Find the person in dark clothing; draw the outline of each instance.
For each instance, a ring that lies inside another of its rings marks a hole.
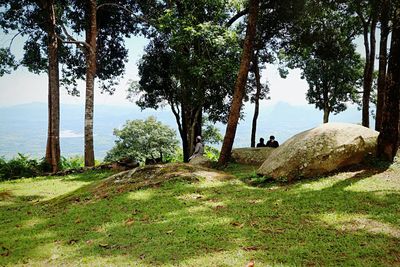
[[[266,145],[264,142],[264,138],[260,138],[260,142],[255,146],[258,147],[265,147]]]
[[[266,146],[269,147],[275,148],[279,147],[279,145],[278,141],[276,141],[274,136],[270,136],[270,140],[268,141],[267,142]]]

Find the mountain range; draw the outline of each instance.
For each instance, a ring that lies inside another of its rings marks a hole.
[[[0,155],[8,159],[20,153],[27,154],[34,158],[43,157],[45,152],[47,131],[47,103],[31,103],[7,107],[0,107]],[[282,143],[296,133],[315,127],[322,122],[322,112],[309,105],[305,106],[296,106],[281,102],[271,105],[267,102],[262,102],[258,121],[257,138],[263,137],[267,139],[270,135],[274,135],[278,141]],[[122,127],[126,120],[144,119],[150,116],[154,116],[165,124],[177,129],[175,119],[173,115],[168,108],[157,110],[143,110],[132,104],[132,106],[117,106],[99,105],[95,107],[94,124],[94,141],[96,158],[101,159],[106,155],[107,151],[113,147],[114,143],[113,129]],[[83,155],[84,107],[79,105],[62,104],[60,111],[60,126],[61,152],[63,156]],[[250,105],[245,105],[244,110],[245,118],[239,124],[235,140],[234,147],[245,147],[250,145],[250,135],[254,107]],[[356,107],[351,106],[344,112],[335,116],[331,115],[330,121],[342,122],[359,123],[361,119],[361,113]],[[223,135],[226,127],[222,124],[216,124]]]

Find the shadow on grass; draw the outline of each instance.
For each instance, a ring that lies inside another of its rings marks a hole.
[[[64,181],[77,182],[92,182],[101,180],[116,173],[115,171],[109,170],[89,170],[84,173],[84,176],[81,172],[81,174],[71,174],[66,176],[61,179]]]
[[[158,188],[150,188],[115,195],[109,198],[91,202],[68,202],[64,207],[58,206],[56,210],[50,204],[28,205],[15,210],[0,207],[0,220],[9,219],[0,226],[0,246],[6,248],[8,255],[0,256],[0,265],[22,263],[73,264],[82,263],[85,259],[89,262],[96,259],[113,258],[141,265],[190,265],[219,266],[224,257],[244,257],[243,262],[253,258],[262,265],[279,263],[293,265],[354,265],[365,266],[398,264],[400,252],[399,239],[387,232],[371,232],[366,228],[353,231],[342,227],[339,220],[326,221],[332,217],[346,215],[355,217],[361,216],[395,227],[400,224],[399,204],[400,194],[390,194],[378,197],[372,192],[356,192],[345,190],[349,185],[373,176],[374,172],[360,171],[319,190],[308,190],[301,187],[304,181],[272,190],[268,188],[257,188],[235,181],[204,185],[180,182],[166,184]]]

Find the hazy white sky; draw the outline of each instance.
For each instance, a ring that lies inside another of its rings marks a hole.
[[[12,73],[4,76],[0,78],[0,106],[7,106],[35,102],[47,102],[47,74],[36,75],[29,72],[23,67]],[[305,94],[308,86],[305,80],[300,79],[300,70],[292,70],[286,79],[282,79],[279,74],[275,65],[268,65],[263,74],[263,82],[268,81],[270,88],[270,95],[271,99],[269,103],[285,102],[294,105],[306,105]],[[126,92],[129,80],[138,80],[138,74],[137,63],[143,53],[143,50],[148,41],[142,37],[134,37],[126,41],[129,52],[129,60],[126,66],[126,72],[119,85],[115,94],[111,96],[107,94],[101,95],[98,89],[94,99],[97,105],[105,104],[112,105],[133,105],[126,98]],[[81,92],[81,97],[74,97],[67,94],[65,89],[61,88],[61,103],[76,104],[80,104],[84,103],[84,81],[78,85]],[[19,56],[22,54],[23,40],[17,38],[14,42],[12,48],[12,52]],[[5,47],[9,45],[11,37],[0,33],[0,47]],[[363,50],[360,46],[360,52]]]

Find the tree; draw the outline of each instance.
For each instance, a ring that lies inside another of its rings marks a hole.
[[[390,0],[380,0],[379,3],[379,16],[381,34],[380,35],[380,40],[379,63],[379,67],[377,96],[375,130],[377,131],[381,131],[382,125],[382,114],[383,104],[385,96],[386,90],[386,83],[387,61],[387,53],[388,37],[390,32],[389,21],[390,21],[392,5]]]
[[[142,162],[144,162],[148,159],[154,160],[158,158],[164,159],[172,156],[176,153],[178,145],[178,141],[174,130],[158,121],[157,121],[155,117],[150,117],[145,120],[139,120],[127,121],[121,129],[114,129],[114,134],[117,138],[115,145],[107,154],[104,161],[117,161],[124,158],[128,158]]]
[[[253,119],[252,118],[251,140],[251,147],[255,147],[256,143],[256,139],[257,121],[259,113],[259,101],[264,99],[267,98],[268,92],[269,94],[269,89],[267,85],[261,83],[261,77],[260,68],[258,60],[258,53],[255,53],[253,57],[253,63],[252,61],[251,71],[254,75],[254,79],[256,91],[251,97],[251,102],[254,102],[255,105]]]
[[[137,8],[130,10],[125,7],[132,1],[120,1],[112,3],[106,3],[100,4],[95,0],[87,0],[85,1],[72,1],[65,13],[63,22],[68,25],[60,24],[64,34],[61,39],[64,43],[75,44],[78,48],[75,52],[74,56],[69,58],[64,70],[64,80],[67,85],[73,85],[72,92],[77,93],[76,86],[76,79],[85,79],[86,83],[85,114],[84,134],[85,138],[85,166],[94,166],[93,124],[94,108],[94,87],[96,78],[101,81],[101,88],[105,91],[111,93],[115,90],[116,81],[117,77],[123,75],[127,55],[127,51],[124,45],[124,38],[137,31],[134,11]],[[76,40],[67,30],[67,25],[76,34],[85,33],[85,41]]]
[[[224,23],[228,17],[228,10],[224,1],[212,1],[204,0],[167,3],[159,18],[149,31],[148,35],[151,40],[139,65],[140,82],[131,84],[130,97],[142,108],[158,108],[167,104],[175,116],[182,142],[184,161],[187,161],[192,152],[196,136],[201,134],[201,125],[203,113],[207,113],[211,121],[225,121],[228,108],[239,60],[239,49],[237,33],[226,28]]]
[[[28,68],[29,71],[36,73],[48,72],[48,131],[46,151],[46,160],[52,167],[52,171],[55,172],[59,169],[60,155],[59,130],[59,73],[58,64],[61,57],[58,51],[63,50],[65,56],[67,51],[59,46],[56,35],[56,23],[59,16],[59,10],[62,10],[65,5],[65,1],[58,1],[56,5],[53,0],[47,1],[42,0],[32,1],[25,0],[21,1],[12,0],[7,2],[1,2],[0,23],[5,33],[12,33],[9,31],[17,31],[17,33],[12,39],[10,46],[11,47],[13,39],[19,35],[27,37],[24,48],[25,52],[22,60],[20,64]],[[2,61],[2,65],[5,63],[16,68],[17,63],[13,62],[13,57],[9,54],[5,61]],[[2,49],[1,57],[7,56]]]
[[[244,101],[250,99],[252,103],[255,103],[255,107],[252,124],[251,139],[251,146],[255,147],[255,138],[257,126],[257,122],[259,111],[259,101],[267,97],[269,90],[268,86],[265,84],[261,84],[260,77],[260,71],[265,63],[273,63],[276,59],[276,55],[287,40],[287,35],[288,31],[296,22],[304,6],[304,1],[282,0],[280,1],[261,1],[258,17],[257,29],[254,44],[254,55],[252,59],[251,70],[249,78],[249,84],[250,90],[246,94]],[[250,92],[255,90],[250,97],[247,97]],[[244,14],[239,12],[237,16]],[[242,11],[248,11],[248,8]]]
[[[391,42],[389,59],[386,84],[387,87],[384,99],[382,114],[382,124],[381,131],[378,137],[377,156],[388,161],[393,161],[398,149],[399,137],[399,112],[400,90],[400,14],[400,3],[393,3],[393,21]]]
[[[368,0],[363,1],[350,1],[350,9],[354,9],[361,23],[363,31],[364,44],[366,57],[364,69],[363,86],[362,109],[362,125],[369,128],[369,107],[371,91],[373,80],[373,75],[375,62],[376,50],[376,41],[375,36],[376,28],[378,20],[378,10],[377,6],[378,0]]]
[[[347,105],[345,103],[356,99],[357,95],[357,88],[361,80],[362,75],[361,68],[362,66],[359,54],[340,54],[344,56],[336,59],[327,59],[323,57],[311,59],[305,62],[303,69],[303,77],[307,80],[309,87],[306,97],[310,104],[315,104],[316,108],[324,111],[323,122],[326,123],[329,121],[329,116],[332,112],[336,114],[345,110]]]
[[[226,165],[230,157],[238,122],[240,114],[240,110],[242,105],[242,101],[245,93],[245,89],[250,63],[252,57],[253,49],[253,44],[256,33],[257,18],[258,14],[259,6],[259,0],[249,0],[249,14],[245,40],[244,39],[243,49],[239,71],[235,85],[234,90],[231,106],[229,113],[228,121],[225,135],[219,159],[218,160],[218,164],[222,166]]]
[[[307,7],[308,12],[314,15],[305,17],[299,22],[292,32],[291,46],[287,50],[285,59],[291,68],[296,67],[302,69],[302,78],[306,79],[309,85],[309,89],[307,93],[307,99],[310,104],[315,104],[316,108],[324,111],[323,122],[328,123],[330,112],[338,113],[346,109],[346,102],[351,101],[355,101],[357,97],[357,88],[360,84],[362,76],[362,62],[359,55],[355,52],[355,46],[352,41],[357,32],[354,19],[344,16],[343,11],[336,6],[325,5],[322,9],[317,1],[309,1]]]

